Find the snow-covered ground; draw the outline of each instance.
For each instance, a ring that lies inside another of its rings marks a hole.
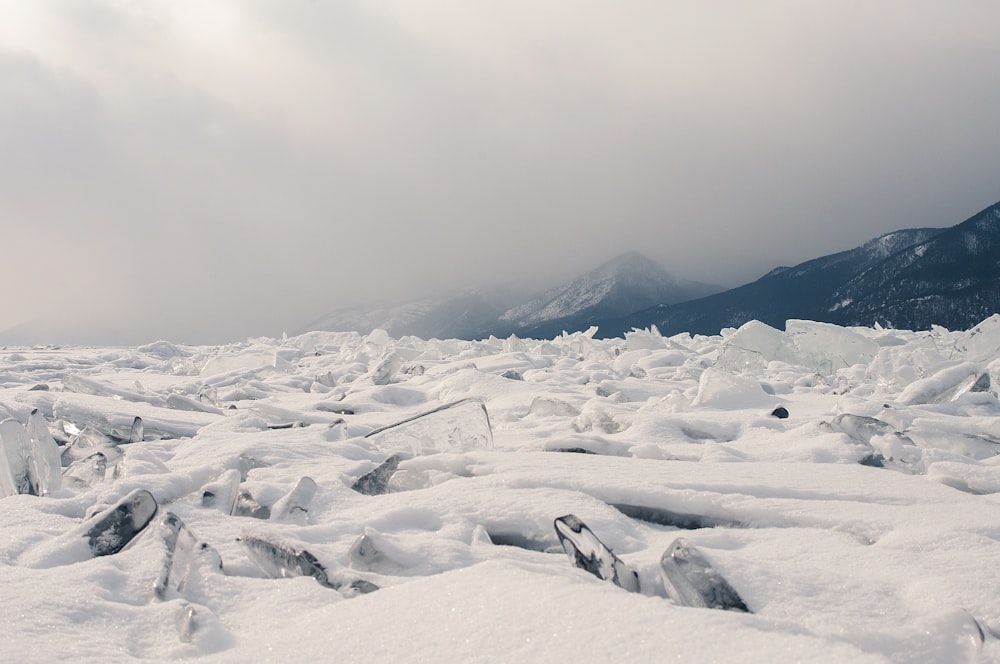
[[[33,661],[167,660],[202,657],[211,661],[692,661],[952,662],[1000,660],[1000,322],[997,315],[970,332],[848,329],[793,321],[783,333],[755,322],[715,337],[662,337],[653,329],[606,341],[575,333],[552,340],[493,339],[475,342],[321,332],[207,348],[158,343],[132,348],[10,348],[0,351],[0,416],[16,420],[39,439],[37,409],[70,465],[46,496],[12,495],[0,499],[0,619],[4,653]],[[679,536],[695,546],[740,596],[751,612],[683,607],[668,598],[660,573],[660,557]],[[160,510],[124,551],[94,558],[86,545],[87,518],[138,489],[151,491]],[[639,592],[630,592],[573,565],[559,544],[553,520],[574,513],[639,576]],[[273,579],[249,554],[257,540],[320,564],[327,573]],[[383,493],[364,494],[351,487],[396,453],[398,464]],[[187,525],[166,578],[168,512]],[[94,432],[127,441],[138,415],[143,441],[114,443]],[[233,515],[230,479],[244,492]],[[15,437],[10,423],[0,430],[7,448]],[[96,451],[105,454],[106,472],[94,470]]]

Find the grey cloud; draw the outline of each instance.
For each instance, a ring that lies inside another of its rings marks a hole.
[[[356,3],[304,2],[51,3],[38,11],[47,27],[35,39],[0,52],[2,78],[19,84],[0,87],[0,206],[14,244],[41,247],[0,267],[5,300],[24,300],[22,275],[30,275],[36,310],[47,301],[81,329],[97,320],[135,335],[222,339],[289,330],[335,307],[517,277],[545,280],[573,275],[626,250],[639,249],[681,277],[737,285],[772,268],[853,246],[896,228],[956,223],[1000,198],[1000,125],[994,121],[1000,48],[991,32],[1000,17],[998,5],[972,0],[850,4],[821,2],[697,3]]]

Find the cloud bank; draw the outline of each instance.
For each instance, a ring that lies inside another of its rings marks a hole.
[[[43,316],[59,340],[136,343],[164,337],[183,342],[218,342],[291,330],[333,308],[515,278],[546,281],[576,274],[629,249],[640,250],[680,277],[736,286],[773,268],[844,249],[893,229],[956,224],[1000,198],[1000,163],[998,3],[984,0],[852,2],[778,1],[706,3],[627,0],[618,3],[429,1],[425,2],[117,0],[0,0],[0,210],[7,250],[0,264],[1,329]]]

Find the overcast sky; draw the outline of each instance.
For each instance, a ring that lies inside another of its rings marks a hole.
[[[848,248],[899,227],[952,226],[1000,199],[1000,3],[995,0],[619,0],[603,2],[572,0],[0,0],[0,330],[42,315],[63,338],[37,340],[224,342],[291,331],[335,308],[517,278],[545,281],[575,275],[632,248],[660,261],[673,275],[735,287],[771,269]]]

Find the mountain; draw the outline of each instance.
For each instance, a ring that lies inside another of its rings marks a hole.
[[[514,334],[523,337],[550,338],[567,331],[585,330],[596,320],[622,315],[662,303],[671,304],[707,295],[721,290],[718,286],[676,279],[658,264],[637,252],[628,252],[567,283],[547,291],[525,303],[510,309],[501,316],[492,333],[499,337]]]
[[[587,329],[595,319],[619,316],[660,303],[674,303],[720,291],[720,287],[676,279],[655,262],[636,252],[628,252],[575,279],[539,294],[532,294],[513,286],[489,289],[470,289],[448,296],[376,307],[358,307],[331,312],[301,330],[359,331],[365,333],[377,328],[384,329],[394,336],[414,335],[423,338],[485,338],[491,336],[552,337],[567,331]]]
[[[362,306],[336,310],[310,323],[298,332],[316,330],[369,332],[378,328],[386,330],[393,337],[412,335],[426,339],[475,338],[483,336],[482,331],[491,328],[505,311],[528,296],[524,289],[510,286],[479,289],[467,289],[448,295],[392,304],[384,304],[370,307]]]
[[[1000,309],[1000,202],[956,226],[947,229],[931,228],[902,230],[884,235],[854,249],[808,261],[796,266],[777,268],[750,284],[704,298],[671,305],[660,305],[625,316],[597,321],[600,336],[618,336],[631,329],[656,325],[664,335],[684,332],[714,334],[727,327],[738,327],[752,318],[782,329],[787,319],[797,318],[841,324],[871,326],[874,322],[899,328],[928,329],[933,323],[952,329],[968,329]]]
[[[616,319],[607,319],[597,322],[601,336],[617,336],[633,328],[644,328],[654,324],[666,335],[683,332],[714,334],[727,327],[737,327],[750,320],[755,319],[781,329],[788,318],[824,321],[830,317],[831,299],[836,289],[860,273],[884,260],[891,253],[933,237],[941,229],[911,229],[893,232],[875,239],[857,248],[814,259],[792,267],[779,267],[752,283],[703,298],[674,305],[660,305]]]
[[[853,325],[870,325],[874,322],[902,329],[925,329],[934,323],[950,329],[967,329],[1000,310],[1000,202],[960,224],[893,254],[853,278],[834,292],[830,321]]]

